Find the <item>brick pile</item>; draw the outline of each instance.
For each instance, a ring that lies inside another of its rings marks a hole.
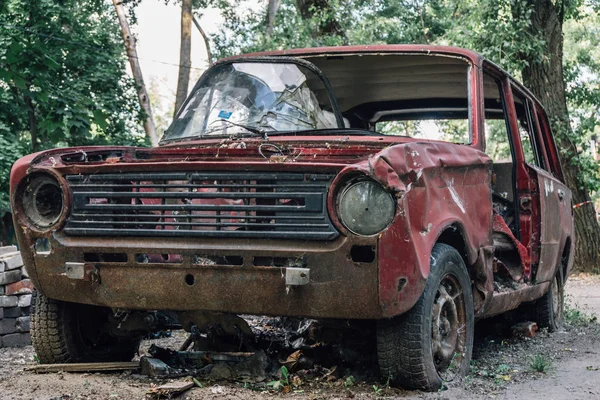
[[[20,254],[15,246],[7,246],[5,247],[0,247],[0,347],[21,347],[30,344],[30,309],[33,286],[23,266],[23,262]]]

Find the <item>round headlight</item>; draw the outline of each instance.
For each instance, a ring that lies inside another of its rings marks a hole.
[[[62,213],[63,205],[63,192],[57,180],[49,175],[33,175],[24,186],[22,194],[22,200],[23,210],[25,215],[33,225],[39,229],[46,229],[57,223]]]
[[[395,212],[395,202],[393,196],[382,186],[374,181],[364,180],[351,184],[341,192],[338,202],[338,208],[340,220],[347,229],[356,234],[363,235],[372,235],[378,233],[387,227],[393,219]]]

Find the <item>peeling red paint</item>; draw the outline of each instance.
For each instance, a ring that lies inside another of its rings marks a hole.
[[[380,303],[386,316],[393,316],[410,309],[420,295],[429,272],[430,260],[429,255],[440,234],[446,229],[459,229],[466,242],[466,259],[469,265],[475,263],[479,249],[491,245],[490,229],[491,195],[489,183],[491,170],[491,160],[483,153],[473,148],[459,145],[436,143],[408,143],[390,147],[365,161],[347,168],[360,170],[402,195],[398,196],[398,212],[402,213],[404,218],[397,218],[391,226],[379,235],[379,261]],[[402,291],[398,292],[398,277],[404,277],[409,281]]]

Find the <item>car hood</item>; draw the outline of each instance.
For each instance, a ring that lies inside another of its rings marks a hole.
[[[91,146],[54,149],[38,153],[31,159],[31,166],[51,166],[56,168],[72,166],[86,166],[108,164],[131,164],[199,162],[258,162],[281,163],[293,162],[349,164],[359,161],[392,145],[403,142],[402,139],[391,140],[377,137],[373,140],[345,136],[314,139],[283,138],[275,140],[240,139],[236,140],[207,140],[178,143],[152,148],[116,146]],[[412,141],[407,137],[405,141]]]
[[[236,171],[273,169],[292,171],[314,171],[317,164],[320,171],[355,171],[365,173],[388,187],[401,191],[404,187],[401,177],[412,174],[416,179],[427,169],[490,163],[489,157],[473,147],[433,141],[420,141],[410,138],[375,136],[336,136],[338,137],[274,138],[268,141],[259,139],[215,140],[180,143],[153,148],[113,146],[79,147],[55,149],[26,156],[15,163],[11,176],[11,185],[15,184],[34,169],[53,169],[62,174],[140,171],[160,171],[194,169],[219,169]]]

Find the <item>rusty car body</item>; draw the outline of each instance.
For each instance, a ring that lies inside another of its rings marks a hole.
[[[559,320],[563,285],[572,264],[574,238],[571,196],[565,183],[546,113],[531,93],[502,70],[473,51],[441,46],[390,45],[300,49],[245,55],[222,60],[203,75],[157,149],[110,146],[48,150],[22,158],[14,165],[11,176],[12,205],[16,232],[26,267],[40,295],[56,301],[101,306],[113,310],[199,310],[223,313],[383,321],[378,334],[388,338],[424,295],[435,261],[431,251],[456,251],[468,274],[468,288],[457,278],[432,294],[432,320],[439,325],[437,350],[425,343],[425,353],[432,353],[436,370],[424,381],[398,372],[399,383],[409,387],[437,388],[450,361],[446,345],[468,362],[472,337],[447,333],[473,323],[471,319],[492,316],[553,295],[553,315]],[[240,111],[272,100],[272,92],[284,93],[291,98],[265,112],[252,128],[234,118]],[[279,89],[263,94],[265,83],[277,74]],[[255,92],[252,106],[239,99]],[[394,365],[380,361],[387,373],[394,374]],[[236,100],[224,103],[225,93],[236,93]],[[297,128],[311,118],[319,121],[308,127]],[[206,102],[230,106],[211,110]],[[192,125],[206,134],[189,135]],[[463,295],[468,299],[444,308]],[[218,120],[216,134],[207,128]]]

